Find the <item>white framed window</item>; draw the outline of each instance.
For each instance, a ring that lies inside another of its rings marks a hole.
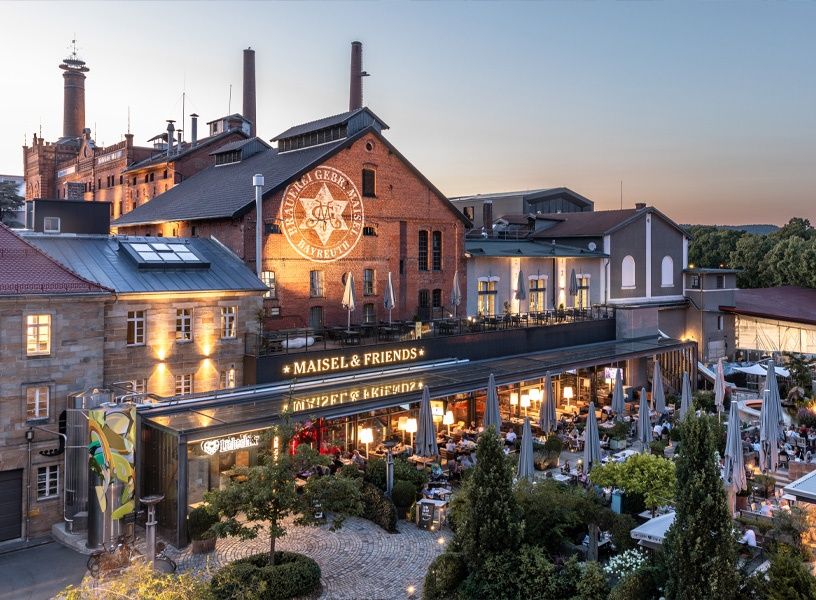
[[[175,376],[175,396],[190,395],[193,391],[194,374],[190,373],[180,374]]]
[[[363,305],[363,322],[368,324],[375,323],[376,319],[375,307],[373,303],[367,303]]]
[[[578,293],[575,299],[576,306],[583,308],[588,308],[590,305],[590,287],[591,277],[587,274],[577,274],[576,278],[578,286]]]
[[[26,387],[26,417],[27,421],[33,421],[37,420],[48,419],[49,415],[50,393],[50,389],[48,385],[35,385]]]
[[[672,257],[667,255],[663,257],[661,264],[661,287],[674,287],[674,274],[673,261]]]
[[[227,306],[225,307],[221,307],[221,339],[231,339],[236,337],[237,333],[236,329],[237,313],[237,306]]]
[[[261,276],[262,282],[270,289],[264,295],[265,298],[276,299],[277,297],[276,280],[276,275],[274,271],[262,271]]]
[[[310,273],[310,297],[324,297],[325,293],[324,282],[324,272],[319,270],[312,270]]]
[[[495,316],[495,302],[497,293],[496,284],[499,279],[496,277],[490,277],[488,278],[479,278],[477,289],[477,298],[478,312],[485,316]]]
[[[146,315],[146,311],[141,310],[127,312],[127,335],[126,344],[129,346],[140,346],[145,344]]]
[[[528,278],[529,283],[528,287],[529,291],[529,311],[535,313],[545,311],[547,307],[546,297],[547,285],[547,276],[534,275]]]
[[[230,365],[229,369],[222,370],[220,374],[220,389],[230,389],[236,387],[235,370],[234,365]]]
[[[636,266],[635,259],[630,255],[628,255],[623,258],[621,265],[621,289],[634,289],[636,286]]]
[[[45,314],[40,314],[36,315],[27,315],[26,320],[26,352],[27,356],[35,356],[50,355],[51,351],[51,315]]]
[[[61,221],[59,217],[44,217],[43,222],[43,233],[60,233],[61,229]]]
[[[363,274],[363,294],[367,296],[375,294],[375,273],[374,269],[364,269]]]
[[[37,500],[43,500],[53,498],[58,496],[59,490],[59,465],[49,465],[47,466],[39,467],[37,471]]]
[[[193,340],[193,317],[191,308],[180,308],[176,310],[176,329],[175,338],[177,342],[188,342]]]

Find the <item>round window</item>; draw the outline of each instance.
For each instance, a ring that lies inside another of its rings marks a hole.
[[[373,151],[374,147],[374,143],[370,141],[367,141],[365,145],[366,150],[370,152]]]

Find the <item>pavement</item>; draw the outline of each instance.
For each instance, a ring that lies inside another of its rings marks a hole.
[[[77,553],[55,542],[50,542],[45,544],[0,554],[0,600],[47,600],[70,584],[77,585],[85,575],[87,557]]]

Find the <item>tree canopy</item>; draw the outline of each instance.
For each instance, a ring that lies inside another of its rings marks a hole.
[[[676,480],[675,464],[667,459],[647,453],[633,456],[624,462],[611,462],[605,465],[599,465],[593,468],[590,475],[591,481],[597,485],[606,487],[610,486],[618,488],[627,493],[636,494],[643,497],[645,505],[651,510],[655,510],[658,506],[670,503],[674,499]]]
[[[8,225],[12,225],[19,226],[23,223],[15,223],[16,212],[23,206],[24,198],[18,194],[18,183],[11,181],[0,181],[0,221]]]

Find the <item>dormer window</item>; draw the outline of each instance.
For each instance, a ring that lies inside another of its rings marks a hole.
[[[217,166],[236,163],[241,161],[241,150],[236,150],[220,153],[215,155],[215,165]]]

